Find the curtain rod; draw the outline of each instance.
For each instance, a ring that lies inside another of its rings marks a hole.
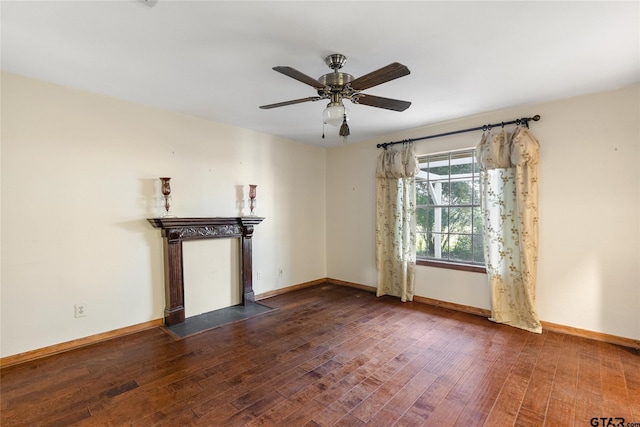
[[[535,115],[532,117],[521,118],[505,122],[484,125],[482,126],[454,131],[433,135],[399,141],[377,144],[376,147],[385,149],[391,145],[409,143],[416,141],[440,137],[480,130],[487,131],[495,127],[500,126],[504,127],[505,125],[516,124],[518,125],[523,124],[528,127],[528,121],[539,121],[541,117],[540,115]]]

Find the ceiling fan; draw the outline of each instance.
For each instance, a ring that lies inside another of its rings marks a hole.
[[[337,53],[325,57],[325,63],[334,71],[315,79],[291,67],[285,66],[277,66],[272,69],[317,89],[318,96],[309,97],[260,106],[261,109],[269,109],[311,101],[317,101],[325,99],[331,100],[323,112],[323,123],[337,126],[341,124],[339,135],[346,138],[350,132],[347,123],[347,112],[342,100],[347,99],[356,104],[386,109],[400,112],[405,110],[410,106],[411,102],[365,94],[361,91],[410,74],[409,70],[405,65],[395,62],[355,79],[352,75],[338,71],[342,68],[346,61],[346,56]]]

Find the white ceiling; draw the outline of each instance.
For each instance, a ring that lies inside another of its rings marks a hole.
[[[626,86],[640,81],[640,2],[560,2],[300,1],[180,1],[158,0],[151,6],[140,0],[104,1],[1,1],[1,64],[3,70],[88,91],[247,128],[311,144],[330,146],[342,143],[336,128],[326,127],[327,138],[323,140],[321,114],[325,101],[303,103],[270,110],[259,110],[260,105],[316,95],[313,88],[270,69],[277,65],[288,65],[315,78],[331,71],[323,62],[326,55],[340,52],[349,58],[342,71],[357,77],[396,61],[406,65],[412,74],[364,91],[369,94],[412,101],[412,106],[402,113],[348,103],[352,142],[478,113]]]

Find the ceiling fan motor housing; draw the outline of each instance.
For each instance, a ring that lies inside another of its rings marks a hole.
[[[337,72],[329,73],[322,76],[317,80],[325,86],[340,88],[343,87],[354,79],[353,76],[347,73]]]

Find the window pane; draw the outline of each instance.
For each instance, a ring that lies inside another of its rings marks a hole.
[[[451,153],[451,175],[464,174],[471,174],[473,171],[473,156],[468,152],[462,152],[458,153]]]
[[[445,232],[448,230],[449,218],[448,212],[450,208],[432,207],[427,207],[427,223],[430,230],[434,232]]]
[[[457,233],[472,233],[472,207],[450,207],[449,210],[449,231]]]
[[[446,203],[443,199],[442,182],[435,182],[429,181],[429,194],[428,203],[432,205],[441,205]],[[448,192],[445,196],[445,200],[449,199],[448,198]]]
[[[428,220],[427,208],[423,206],[416,208],[416,233],[426,232],[430,227]]]
[[[426,233],[416,233],[416,256],[427,256],[428,254],[428,243]]]
[[[428,233],[428,257],[438,259],[448,259],[448,235],[445,233]]]
[[[472,244],[471,234],[460,234],[450,233],[450,256],[451,260],[466,262],[473,262]]]
[[[480,186],[479,175],[474,175],[474,178],[472,186],[473,186],[473,204],[475,205],[479,205],[480,203]]]
[[[447,180],[432,182],[431,185],[432,185],[433,203],[435,205],[448,205],[450,200],[449,189],[449,183],[448,178]]]
[[[418,206],[427,204],[429,195],[428,187],[428,183],[425,181],[416,181],[416,203]]]
[[[430,174],[439,175],[443,177],[448,177],[449,173],[449,155],[447,154],[442,155],[430,156],[427,163],[426,172]],[[429,179],[432,179],[430,175]]]
[[[452,179],[450,186],[450,204],[455,205],[468,205],[472,203],[472,192],[473,190],[470,179],[458,179],[454,180]]]
[[[484,248],[483,239],[482,235],[474,234],[473,237],[473,248],[474,252],[473,259],[474,262],[483,264],[485,263],[484,254]]]
[[[480,234],[480,236],[483,232],[483,228],[482,219],[481,209],[478,207],[474,207],[473,210],[473,233],[476,234]]]
[[[472,154],[473,164],[473,169],[472,169],[474,174],[477,175],[479,174],[479,166],[477,162],[476,156],[475,155],[475,151],[473,155]]]

